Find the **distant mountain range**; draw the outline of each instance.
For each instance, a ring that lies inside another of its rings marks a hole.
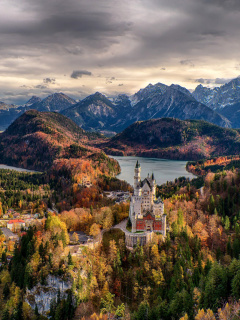
[[[170,86],[160,83],[154,85],[150,84],[133,95],[129,96],[125,94],[121,94],[114,98],[109,98],[98,92],[78,102],[62,93],[56,93],[49,96],[42,100],[38,97],[34,96],[22,106],[8,105],[4,103],[0,103],[0,130],[4,130],[21,114],[30,109],[34,109],[40,111],[50,111],[59,112],[71,119],[85,130],[115,133],[120,132],[136,121],[140,121],[165,117],[177,118],[183,120],[189,119],[198,120],[205,120],[211,123],[227,128],[233,127],[236,128],[240,127],[240,77],[232,80],[228,83],[219,87],[211,89],[199,85],[192,93],[185,88],[174,84]]]
[[[34,109],[40,111],[54,111],[59,112],[64,109],[65,109],[74,104],[76,104],[75,100],[62,93],[55,93],[42,100],[42,99],[36,96],[31,97],[23,106],[10,105],[0,102],[0,131],[4,130],[16,119],[27,110]]]
[[[86,130],[104,130],[120,132],[127,127],[136,121],[139,121],[164,117],[170,117],[182,119],[204,119],[208,121],[224,127],[231,127],[230,123],[226,118],[210,108],[199,102],[194,98],[188,90],[182,87],[174,85],[168,86],[159,83],[155,85],[149,85],[132,96],[120,95],[115,99],[111,100],[100,93],[96,93],[88,97],[76,104],[61,112],[63,114],[75,121],[79,125]]]
[[[96,142],[95,145],[103,149],[108,154],[126,156],[136,156],[151,157],[180,160],[197,160],[209,157],[240,154],[240,130],[224,128],[215,125],[202,120],[181,120],[169,118],[151,119],[153,120],[141,121],[136,122],[123,131],[112,138],[102,142]]]
[[[227,106],[235,104],[240,102],[240,77],[239,77],[235,79],[234,79],[227,83],[219,87],[213,88],[214,89],[203,87],[200,83],[200,85],[196,87],[192,94],[195,99],[200,102],[217,111],[219,111]]]

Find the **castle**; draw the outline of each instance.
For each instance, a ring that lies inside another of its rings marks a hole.
[[[156,182],[153,174],[141,181],[141,169],[140,165],[137,160],[135,168],[134,183],[134,193],[131,198],[129,213],[129,217],[131,221],[132,225],[132,232],[143,231],[149,231],[158,232],[165,236],[166,234],[166,216],[164,213],[164,204],[160,197],[156,200]]]

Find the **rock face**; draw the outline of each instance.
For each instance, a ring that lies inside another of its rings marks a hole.
[[[105,96],[98,92],[87,97],[78,103],[71,107],[67,109],[62,111],[62,114],[68,117],[78,124],[78,125],[87,130],[98,130],[105,129],[110,127],[112,122],[117,119],[118,111],[116,105],[112,102]]]
[[[76,104],[76,101],[73,99],[62,93],[55,93],[38,102],[34,103],[31,105],[31,109],[35,109],[39,111],[44,111],[59,112],[67,108],[72,105]]]
[[[224,117],[228,118],[231,123],[232,128],[239,128],[240,126],[240,102],[237,103],[228,105],[223,108],[219,110],[219,114],[220,112]]]
[[[35,310],[36,304],[41,315],[42,314],[46,314],[50,309],[50,305],[52,300],[57,298],[56,297],[60,291],[61,298],[65,298],[67,295],[66,291],[70,289],[72,285],[70,281],[64,281],[64,280],[60,278],[55,276],[49,275],[46,280],[46,284],[45,285],[41,285],[39,284],[30,290],[27,290],[25,297],[26,303],[27,301],[32,308],[33,310],[34,308]]]
[[[153,120],[139,121],[131,125],[121,133],[112,138],[107,142],[100,144],[107,154],[122,155],[141,156],[182,160],[196,160],[221,155],[239,154],[240,150],[240,135],[238,130],[223,128],[201,120],[187,120],[183,121],[171,118],[163,118]]]
[[[201,85],[198,86],[192,94],[195,98],[195,99],[213,109],[218,111],[223,108],[227,106],[235,104],[240,102],[240,77],[234,79],[220,87],[214,88],[212,89],[204,87]]]
[[[24,106],[27,107],[31,107],[33,104],[41,102],[42,100],[41,98],[36,96],[32,96],[25,104]]]

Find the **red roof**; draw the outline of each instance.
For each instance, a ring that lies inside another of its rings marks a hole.
[[[21,223],[25,223],[25,221],[21,219],[17,219],[13,220],[9,220],[8,223],[8,224]]]

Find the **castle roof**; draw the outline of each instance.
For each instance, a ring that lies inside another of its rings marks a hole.
[[[147,183],[150,189],[151,190],[152,190],[152,186],[148,178],[146,178],[142,181],[141,182],[140,187],[142,187]]]
[[[159,197],[155,200],[154,201],[155,204],[159,204],[162,203],[163,205],[163,202],[161,198],[162,197]]]
[[[139,160],[137,160],[135,168],[140,168],[140,163],[137,161]]]

